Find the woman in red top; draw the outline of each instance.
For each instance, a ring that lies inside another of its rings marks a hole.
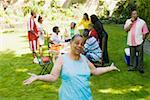
[[[89,31],[90,36],[91,36],[95,37],[98,42],[99,37],[98,39],[98,35],[96,31],[93,26],[93,24],[89,24],[89,29],[90,33]]]

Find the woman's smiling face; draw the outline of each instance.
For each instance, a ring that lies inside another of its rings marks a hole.
[[[81,52],[82,54],[84,44],[84,40],[83,37],[79,36],[76,36],[71,42],[71,46],[70,44],[72,53],[74,53],[76,55],[80,55]]]

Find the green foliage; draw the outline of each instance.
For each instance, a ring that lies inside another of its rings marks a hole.
[[[31,0],[24,0],[24,3],[27,3]]]
[[[44,6],[45,2],[45,0],[40,0],[38,3],[39,6]]]
[[[0,17],[3,17],[5,14],[5,12],[1,6],[0,8]]]
[[[30,5],[27,3],[24,7],[23,5],[22,9],[24,16],[25,16],[31,12],[32,10],[38,13],[39,14],[44,14],[44,11],[42,7],[44,6],[45,2],[46,1],[42,0],[38,2],[35,0],[34,0],[30,1],[31,3],[32,1],[32,6],[30,3]],[[25,2],[29,2],[29,1],[27,1]]]
[[[56,0],[52,0],[50,6],[52,7],[50,8],[57,7],[57,3]]]
[[[25,6],[23,8],[22,6],[23,13],[25,17],[28,13],[30,13],[32,9],[30,6]]]
[[[64,8],[68,8],[75,4],[83,4],[88,0],[66,0],[64,4],[63,5]]]
[[[126,19],[130,17],[131,11],[133,9],[137,9],[138,13],[139,16],[147,22],[147,24],[149,24],[150,26],[150,19],[149,15],[150,11],[150,5],[149,7],[150,1],[150,0],[128,0],[124,1],[126,0],[122,0],[116,5],[116,9],[114,10],[113,17],[117,18],[116,19],[116,22],[119,23],[124,23]]]
[[[117,3],[116,7],[113,13],[113,17],[114,17],[116,21],[115,20],[116,24],[124,24],[126,20],[126,19],[130,17],[131,10],[136,8],[136,0],[130,0],[124,1],[126,0],[121,0],[121,1]]]
[[[79,3],[83,4],[88,0],[72,0],[71,3],[72,4]]]
[[[101,6],[101,7],[100,11],[98,15],[99,15],[99,17],[103,19],[104,18],[108,18],[109,14],[110,13],[108,9],[108,5],[102,0],[99,1],[99,6]]]
[[[139,16],[144,19],[147,23],[148,24],[150,25],[150,16],[149,18],[150,10],[150,5],[149,7],[150,3],[150,0],[137,0],[136,3]],[[150,28],[150,27],[149,26],[149,28]]]
[[[99,0],[99,6],[103,6],[104,2],[104,0]]]

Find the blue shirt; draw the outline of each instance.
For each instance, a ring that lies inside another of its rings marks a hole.
[[[102,52],[99,45],[98,40],[97,42],[96,38],[92,37],[89,37],[86,41],[84,45],[84,49],[85,55],[91,62],[91,60],[95,62],[96,62],[101,60]],[[90,55],[90,59],[89,57]]]

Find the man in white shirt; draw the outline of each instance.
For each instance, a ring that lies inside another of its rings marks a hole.
[[[58,26],[54,26],[56,27],[53,27],[52,40],[54,44],[60,44],[62,42],[61,37],[59,34],[60,31]]]
[[[140,19],[137,14],[137,11],[136,10],[132,10],[131,14],[131,18],[127,20],[124,26],[124,30],[129,33],[128,34],[127,44],[129,45],[130,49],[130,64],[129,71],[139,70],[140,73],[144,73],[143,62],[143,44],[146,38],[149,33],[147,26],[144,20]],[[136,62],[137,60],[138,58],[138,62]],[[135,54],[138,53],[138,55]]]

